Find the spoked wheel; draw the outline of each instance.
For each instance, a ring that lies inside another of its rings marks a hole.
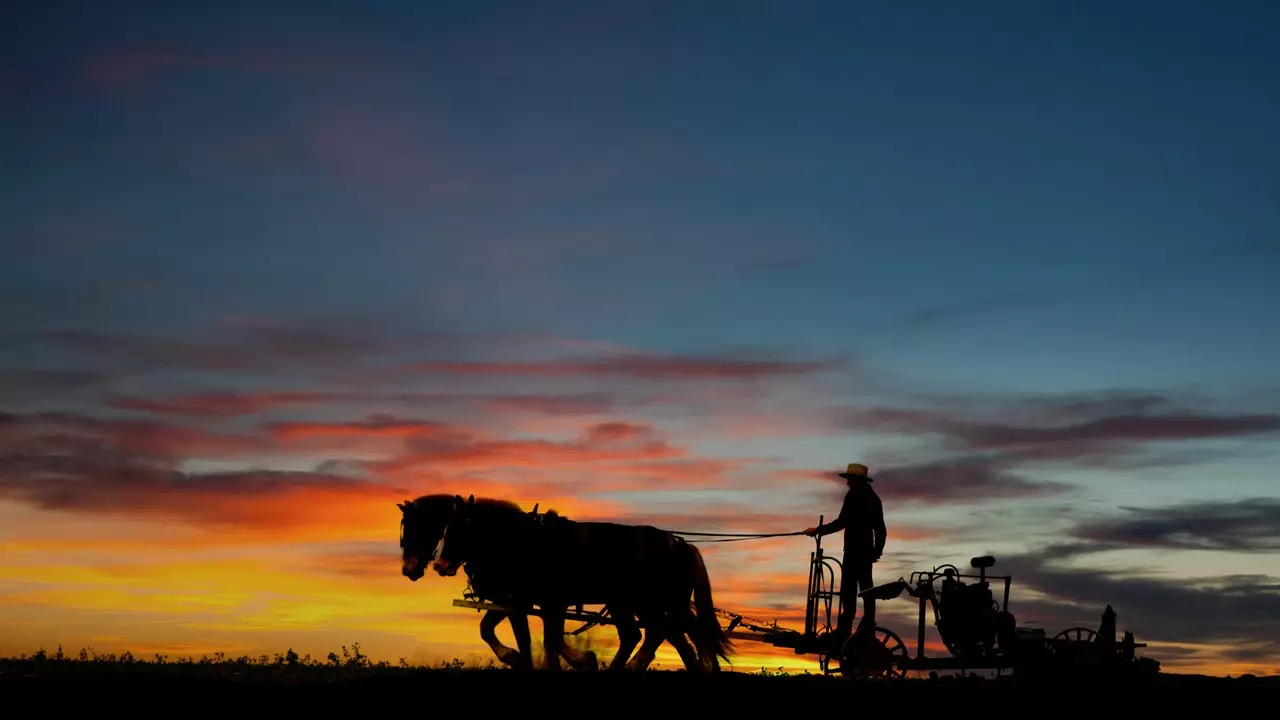
[[[1065,658],[1069,657],[1074,658],[1080,656],[1082,652],[1089,652],[1093,646],[1093,642],[1097,637],[1096,632],[1088,628],[1080,627],[1074,627],[1062,631],[1055,635],[1051,642],[1047,643],[1050,654],[1059,657]]]
[[[1073,627],[1060,632],[1053,638],[1056,640],[1062,640],[1074,643],[1081,642],[1094,642],[1097,636],[1095,631],[1091,629],[1082,627]]]
[[[848,678],[890,678],[898,679],[906,677],[906,670],[902,667],[909,660],[905,643],[891,630],[877,626],[872,633],[856,632],[845,641],[840,653],[840,674]]]

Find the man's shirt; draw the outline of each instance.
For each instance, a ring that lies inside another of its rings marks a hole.
[[[881,500],[869,485],[853,487],[847,492],[843,501],[840,513],[836,519],[819,528],[820,534],[824,535],[844,530],[843,548],[846,552],[852,550],[883,551],[886,533]]]

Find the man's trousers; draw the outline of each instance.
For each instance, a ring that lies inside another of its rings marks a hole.
[[[846,549],[842,558],[840,597],[841,597],[841,608],[835,634],[848,637],[852,631],[853,618],[856,612],[857,593],[872,588],[872,563],[868,551]],[[863,598],[863,622],[874,627],[875,617],[875,600],[871,598]]]

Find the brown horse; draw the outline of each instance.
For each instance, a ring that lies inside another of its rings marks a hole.
[[[454,505],[456,495],[433,494],[396,504],[402,512],[400,545],[402,549],[402,574],[415,582],[424,576],[426,567],[438,547]],[[502,663],[515,668],[532,668],[532,645],[527,613],[510,613],[498,610],[486,610],[480,621],[480,636]],[[492,576],[477,572],[469,566],[465,571],[473,594],[481,601],[512,607],[519,601],[494,581]],[[595,654],[590,651],[580,652],[565,644],[561,654],[576,670],[595,670],[598,666]],[[497,638],[496,629],[504,619],[510,622],[517,645],[515,649],[506,646]],[[629,626],[635,624],[634,616],[618,621],[620,641]],[[531,516],[537,517],[536,505]],[[526,604],[524,610],[533,610]],[[638,627],[634,631],[638,637]]]
[[[453,507],[455,495],[435,494],[396,504],[402,512],[400,539],[402,551],[402,574],[415,582],[424,576],[426,568],[442,537]],[[527,614],[511,614],[496,610],[486,610],[480,621],[481,637],[502,663],[522,669],[532,667],[531,640]],[[510,600],[498,589],[486,584],[482,577],[475,577],[469,568],[467,572],[473,593],[483,602],[504,603]],[[503,620],[509,620],[518,648],[508,648],[497,639],[496,630]]]
[[[640,636],[619,625],[621,646],[610,668],[646,669],[663,640],[675,646],[689,671],[718,670],[717,656],[727,660],[730,644],[715,616],[709,580],[699,551],[671,533],[653,527],[571,521],[550,512],[541,519],[523,512],[512,502],[455,497],[452,514],[431,563],[441,576],[453,575],[464,565],[477,574],[492,578],[521,606],[537,605],[543,614],[546,669],[558,671],[563,642],[564,608],[577,604],[606,604],[617,619],[636,617],[648,627],[643,644],[634,658],[627,660]],[[697,653],[685,638],[686,631],[695,641]]]

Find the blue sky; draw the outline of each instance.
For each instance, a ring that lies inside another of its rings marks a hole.
[[[985,458],[948,479],[925,472],[883,494],[905,524],[937,512],[1023,550],[1060,539],[1042,518],[1079,522],[1093,509],[1274,497],[1280,290],[1272,280],[1280,250],[1279,11],[1272,3],[1111,3],[1084,8],[1072,3],[896,3],[554,4],[393,2],[319,9],[311,4],[225,5],[22,3],[7,12],[0,66],[0,129],[8,159],[0,171],[0,317],[9,340],[0,361],[8,414],[58,410],[119,419],[130,399],[295,390],[360,395],[338,402],[265,399],[234,418],[204,409],[176,415],[130,405],[189,472],[264,466],[295,469],[392,450],[318,447],[293,455],[260,439],[229,447],[169,434],[168,422],[253,434],[260,420],[339,425],[380,413],[484,428],[496,438],[575,437],[592,421],[650,424],[701,458],[773,458],[777,468],[820,473],[859,459],[903,471],[974,451],[1006,452],[1016,429],[1095,420],[1112,443],[1088,461],[1079,429],[1060,429],[1035,463]],[[635,372],[399,372],[404,363],[560,359],[567,340],[598,342],[666,357],[846,362],[830,374],[760,372],[753,381],[684,365],[657,379]],[[799,524],[838,507],[839,486],[774,478],[706,489],[614,487],[565,461],[527,472],[576,477],[577,496],[617,500],[641,515],[674,498],[795,506]],[[412,406],[374,393],[617,393],[626,401],[596,413],[509,416],[439,397]],[[1078,484],[1078,501],[1009,495],[1011,529],[945,504],[976,488],[1006,488],[1013,471],[1033,481]],[[1183,626],[1150,624],[1196,662],[1275,662],[1280,650],[1206,661]],[[878,415],[843,424],[832,417],[873,408],[923,408],[953,423],[915,418],[885,430]],[[1141,410],[1070,407],[1118,392],[1165,399]],[[30,504],[33,480],[12,469],[6,497]],[[1214,563],[1163,554],[1177,573],[1210,572]],[[1060,404],[1036,420],[1021,403],[1044,392]],[[1122,466],[1110,445],[1133,440],[1145,455]],[[979,405],[1011,430],[975,429]],[[492,469],[510,488],[547,479]],[[1255,537],[1220,563],[1252,562]],[[422,489],[439,479],[394,477]],[[181,337],[201,348],[160,347]]]
[[[450,323],[628,340],[654,348],[755,344],[853,350],[958,384],[1021,376],[1029,386],[1139,379],[1131,367],[1170,381],[1197,374],[1263,373],[1277,361],[1275,335],[1261,326],[1275,291],[1267,281],[1275,244],[1274,94],[1266,92],[1277,68],[1256,10],[1205,14],[1190,6],[1114,7],[1110,14],[1012,3],[979,15],[940,5],[906,12],[847,3],[798,11],[750,5],[728,21],[707,9],[692,18],[660,4],[643,9],[535,14],[509,7],[384,10],[390,14],[247,9],[210,18],[184,10],[24,12],[30,27],[16,38],[6,130],[15,152],[8,234],[29,243],[52,223],[85,223],[108,235],[73,271],[53,250],[29,253],[10,268],[20,288],[77,273],[167,280],[187,296],[172,313],[208,312],[213,293],[230,307],[336,312],[395,306]],[[153,52],[123,69],[118,85],[94,85],[84,67],[96,57]],[[905,313],[987,306],[902,340]],[[274,72],[262,48],[294,56],[297,73]],[[297,147],[310,116],[326,118],[313,147]],[[499,264],[514,252],[531,261],[518,270]],[[451,180],[474,184],[471,191],[438,189]]]

